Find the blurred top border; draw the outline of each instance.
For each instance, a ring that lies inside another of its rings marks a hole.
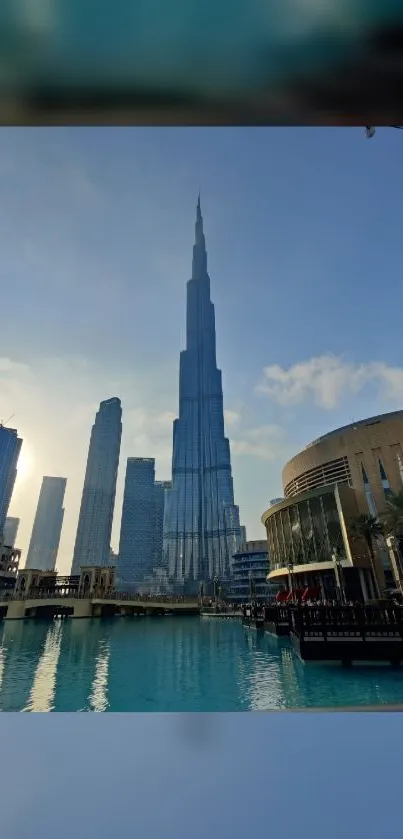
[[[220,0],[220,15],[213,20],[205,15],[213,0],[205,0],[202,12],[197,0],[172,0],[168,3],[120,0],[113,3],[101,0],[2,0],[0,11],[0,124],[27,125],[89,124],[176,125],[397,125],[403,123],[403,0],[273,0]]]

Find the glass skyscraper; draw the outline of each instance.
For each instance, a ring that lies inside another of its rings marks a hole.
[[[154,561],[155,489],[155,458],[140,458],[134,457],[127,460],[120,536],[117,578],[118,587],[122,590],[129,591],[137,588],[139,583],[152,571]]]
[[[43,476],[42,483],[25,567],[47,571],[55,569],[64,515],[63,505],[67,478]]]
[[[122,412],[120,399],[112,398],[100,403],[91,434],[87,463],[71,572],[74,575],[79,574],[81,566],[90,565],[108,566],[109,562],[111,534],[115,500],[122,428]]]
[[[3,530],[9,507],[17,473],[17,464],[23,439],[19,438],[16,430],[3,426],[0,422],[0,541],[2,540]]]
[[[179,418],[174,421],[173,435],[172,485],[164,527],[164,558],[170,576],[189,590],[197,589],[198,583],[210,581],[216,576],[220,579],[228,579],[230,572],[232,558],[240,542],[241,536],[238,507],[234,503],[234,496],[229,443],[224,431],[223,398],[221,372],[216,365],[216,342],[214,306],[210,298],[210,280],[207,270],[207,258],[199,196],[197,208],[193,254],[192,276],[187,285],[186,349],[180,355],[179,406]]]
[[[7,517],[4,524],[3,533],[3,539],[4,545],[13,548],[15,545],[18,530],[20,522],[20,519],[16,517]]]

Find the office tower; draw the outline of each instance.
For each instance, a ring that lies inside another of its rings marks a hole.
[[[122,412],[120,399],[112,398],[101,402],[92,428],[82,497],[71,574],[79,574],[81,566],[90,565],[98,565],[105,566],[109,564],[111,534],[116,490],[122,428]]]
[[[4,545],[13,548],[15,545],[18,529],[20,523],[20,519],[15,517],[7,517],[4,524],[3,533],[3,541]]]
[[[246,526],[242,525],[240,528],[240,540],[241,544],[242,544],[246,543],[247,539],[247,537]]]
[[[179,418],[174,421],[173,434],[172,485],[164,531],[164,557],[170,574],[188,590],[197,590],[199,581],[210,581],[216,576],[222,580],[229,576],[232,557],[236,551],[241,538],[238,507],[234,503],[234,497],[229,442],[224,433],[223,399],[221,372],[216,365],[216,342],[214,306],[210,299],[210,280],[207,270],[207,258],[199,196],[197,208],[193,254],[192,276],[187,285],[186,349],[180,353]]]
[[[39,569],[45,571],[55,569],[58,550],[59,546],[64,513],[63,505],[67,478],[43,476],[43,478],[32,532],[25,567]]]
[[[125,591],[135,589],[145,576],[152,572],[154,557],[155,495],[155,460],[151,458],[128,458],[127,462],[121,524],[117,578],[119,588]]]
[[[0,540],[1,540],[11,498],[17,473],[17,465],[22,443],[22,439],[18,437],[17,430],[8,428],[0,423]]]
[[[153,544],[153,569],[161,568],[163,565],[163,541],[164,519],[168,504],[170,492],[172,488],[172,481],[155,481],[154,488],[154,521]]]

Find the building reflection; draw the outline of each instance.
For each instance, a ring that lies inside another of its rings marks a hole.
[[[4,711],[19,711],[28,705],[39,659],[43,656],[50,623],[40,621],[36,622],[15,620],[4,622],[0,641],[1,645],[2,675],[0,689],[0,709]]]
[[[102,712],[108,710],[108,683],[110,651],[110,644],[105,640],[99,640],[98,653],[95,664],[95,672],[89,699],[90,710],[97,712]]]
[[[90,706],[90,698],[93,694],[100,643],[105,640],[105,631],[103,621],[95,619],[72,619],[63,622],[63,630],[57,669],[55,700],[55,706],[58,711],[84,711],[93,710]]]
[[[109,702],[114,711],[170,711],[183,712],[192,710],[215,711],[239,708],[240,700],[236,663],[239,641],[221,620],[198,620],[193,617],[162,617],[158,618],[121,619],[112,628],[109,670]]]
[[[56,686],[56,682],[57,668],[60,651],[62,636],[62,631],[63,622],[60,620],[56,620],[49,627],[43,651],[38,663],[28,703],[24,710],[28,711],[45,712],[53,710]]]

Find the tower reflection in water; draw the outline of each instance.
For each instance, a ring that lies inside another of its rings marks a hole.
[[[38,711],[45,712],[53,710],[55,694],[57,669],[62,636],[62,620],[55,620],[48,630],[42,654],[39,659],[28,703],[24,710],[29,711]]]
[[[78,711],[107,710],[107,692],[109,649],[108,640],[109,622],[105,622],[95,619],[71,619],[64,622],[60,653],[58,662],[55,699],[56,711]]]
[[[36,622],[28,621],[5,621],[0,629],[1,635],[0,645],[2,665],[2,677],[0,685],[0,709],[4,711],[19,711],[25,708],[28,704],[38,664],[44,650],[49,629],[49,623],[40,621]]]

